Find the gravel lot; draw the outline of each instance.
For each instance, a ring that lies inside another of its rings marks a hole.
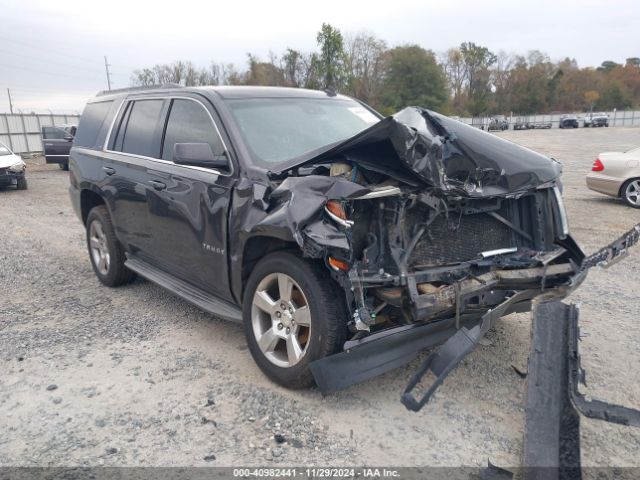
[[[29,190],[0,189],[0,465],[46,466],[95,465],[187,466],[192,465],[278,465],[485,466],[488,459],[501,466],[518,466],[522,449],[524,382],[510,367],[526,368],[530,331],[529,314],[512,315],[501,320],[485,342],[452,373],[426,408],[418,414],[408,412],[399,402],[400,394],[418,362],[324,399],[317,390],[286,391],[267,380],[252,361],[239,326],[211,317],[143,279],[123,288],[111,289],[101,286],[91,270],[81,224],[72,211],[67,194],[68,174],[35,158],[29,161]],[[585,283],[570,299],[581,304],[582,331],[588,335],[581,344],[591,395],[640,409],[640,307],[637,296],[640,288],[640,246],[628,258],[608,270],[593,270]],[[640,211],[626,207],[622,202],[586,190],[584,178],[598,152],[625,150],[640,143],[640,129],[613,128],[510,132],[499,135],[559,159],[564,165],[565,194],[573,234],[589,254],[640,221]],[[640,430],[583,419],[583,464],[599,466],[640,466]],[[273,434],[283,434],[285,442],[277,443]]]

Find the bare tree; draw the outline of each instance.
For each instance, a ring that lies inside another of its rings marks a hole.
[[[459,48],[450,48],[441,58],[441,64],[444,72],[449,84],[453,98],[453,107],[459,110],[464,107],[464,91],[467,79],[467,73],[463,56]]]
[[[378,94],[383,81],[384,65],[384,54],[388,48],[386,42],[365,31],[352,35],[347,35],[345,41],[345,57],[349,92],[357,98],[366,102],[371,102]]]

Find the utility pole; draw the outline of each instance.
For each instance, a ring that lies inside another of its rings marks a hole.
[[[108,86],[108,90],[111,90],[111,82],[110,75],[111,75],[109,70],[110,64],[108,64],[107,60],[107,56],[104,56],[104,59],[106,74]]]
[[[11,89],[7,88],[8,100],[9,98],[10,113],[12,114],[14,113],[13,110],[12,100],[10,90]]]

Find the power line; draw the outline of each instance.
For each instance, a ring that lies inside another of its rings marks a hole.
[[[21,70],[30,71],[36,73],[44,74],[48,75],[61,76],[78,79],[89,80],[95,81],[97,78],[91,78],[78,75],[72,75],[61,73],[45,71],[28,67],[25,67],[8,64],[2,64],[3,67],[11,68]]]
[[[84,62],[90,62],[96,64],[102,64],[102,62],[94,58],[91,58],[75,55],[60,51],[59,49],[44,47],[40,45],[33,44],[12,38],[6,37],[0,35],[0,39],[4,42],[14,43],[25,46],[29,48],[37,50],[40,52],[44,51],[49,52],[53,54],[70,58],[83,61]],[[120,64],[125,68],[131,69],[131,70],[139,68]]]
[[[68,64],[66,65],[61,65],[60,61],[38,56],[26,54],[4,49],[0,49],[0,53],[18,56],[20,58],[28,58],[36,60],[39,62],[51,63],[59,66],[63,66],[66,68],[73,68],[85,70],[95,70],[97,71],[99,67],[91,65],[92,66],[81,66],[77,64],[73,65]],[[62,60],[62,62],[69,62],[66,60]]]
[[[88,58],[61,52],[57,50],[51,48],[43,47],[40,45],[36,45],[6,37],[0,35],[0,40],[8,42],[23,45],[35,49],[39,51],[47,51],[59,55],[77,59],[87,62],[91,62],[95,63],[100,61],[94,59],[90,59]]]

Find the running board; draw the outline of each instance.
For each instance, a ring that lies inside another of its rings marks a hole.
[[[238,322],[242,322],[242,312],[240,308],[226,301],[219,299],[212,295],[151,265],[144,261],[137,258],[129,257],[125,263],[126,267],[143,277],[155,283],[196,306],[205,311],[223,319]]]

